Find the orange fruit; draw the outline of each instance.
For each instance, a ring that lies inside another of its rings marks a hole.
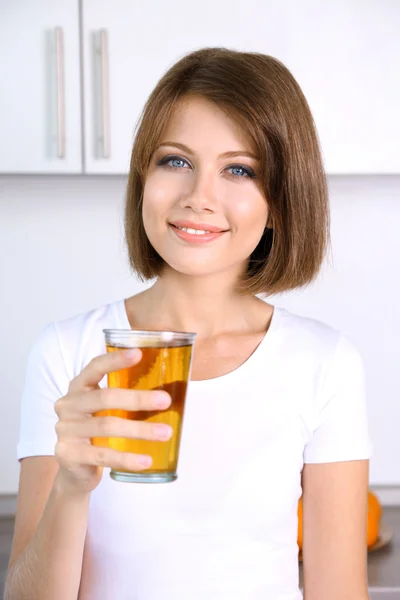
[[[379,537],[379,518],[374,514],[368,511],[367,524],[367,547],[370,548],[374,544],[375,544]]]
[[[298,534],[297,543],[300,549],[302,549],[303,539],[303,509],[302,498],[300,498],[298,505]]]
[[[378,498],[372,491],[368,491],[368,512],[372,511],[371,512],[376,515],[378,519],[380,519],[382,515],[382,507]]]
[[[375,544],[379,537],[380,523],[382,515],[382,507],[378,498],[372,491],[368,491],[368,504],[367,527],[367,546],[368,548]]]

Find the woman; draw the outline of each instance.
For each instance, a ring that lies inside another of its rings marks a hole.
[[[22,462],[15,535],[7,583],[6,600],[47,600],[182,599],[299,600],[302,596],[298,580],[297,505],[303,493],[304,597],[308,600],[366,600],[366,524],[368,469],[371,447],[368,435],[361,359],[345,336],[316,320],[300,317],[257,298],[303,286],[315,279],[325,254],[328,238],[327,188],[313,122],[306,100],[290,73],[279,61],[265,55],[206,48],[183,58],[164,75],[147,102],[133,147],[126,206],[126,237],[132,266],[143,280],[155,279],[155,284],[144,292],[45,328],[31,352],[24,391],[18,457]],[[178,480],[173,484],[140,486],[117,483],[103,474],[103,468],[147,469],[150,458],[91,446],[90,437],[104,435],[166,440],[172,432],[155,430],[151,424],[92,416],[103,407],[147,410],[169,406],[168,394],[103,389],[105,374],[140,361],[140,351],[104,354],[103,328],[163,329],[197,332],[181,448]]]

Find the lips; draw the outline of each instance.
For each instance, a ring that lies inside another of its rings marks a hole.
[[[176,221],[170,222],[170,226],[171,225],[178,228],[185,228],[189,229],[200,230],[215,233],[220,233],[228,230],[211,224],[205,223],[198,223],[185,220],[178,220]]]
[[[217,231],[210,231],[209,229],[207,233],[198,234],[189,232],[179,228],[180,227],[184,227],[190,229],[198,229],[200,228],[200,224],[197,224],[196,227],[184,225],[178,226],[174,224],[169,224],[169,228],[175,238],[178,238],[183,241],[190,244],[197,245],[205,244],[209,243],[226,234],[226,230],[222,230],[212,227]],[[201,224],[201,228],[204,227],[203,231],[207,231],[205,224]],[[207,227],[211,227],[208,224]]]

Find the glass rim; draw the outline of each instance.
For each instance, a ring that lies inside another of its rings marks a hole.
[[[102,329],[103,333],[107,336],[134,337],[132,336],[145,337],[148,339],[161,338],[163,339],[168,338],[168,340],[181,340],[186,338],[191,340],[195,338],[198,334],[194,332],[186,332],[166,330],[149,330],[119,329],[114,328],[112,329]]]

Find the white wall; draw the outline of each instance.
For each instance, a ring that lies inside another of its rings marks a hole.
[[[0,493],[14,493],[17,489],[19,468],[15,456],[19,416],[19,402],[29,347],[41,327],[49,321],[66,317],[112,300],[129,295],[145,286],[130,276],[124,252],[122,233],[122,215],[125,179],[121,177],[0,177],[0,310],[2,341],[0,348],[1,379],[0,390]],[[399,367],[400,321],[399,300],[400,290],[398,261],[400,257],[400,176],[367,177],[334,177],[330,180],[332,215],[333,261],[326,265],[318,283],[304,291],[271,300],[296,312],[324,320],[347,333],[362,352],[367,365],[371,430],[376,452],[371,463],[371,484],[400,484],[400,407],[397,371]]]

